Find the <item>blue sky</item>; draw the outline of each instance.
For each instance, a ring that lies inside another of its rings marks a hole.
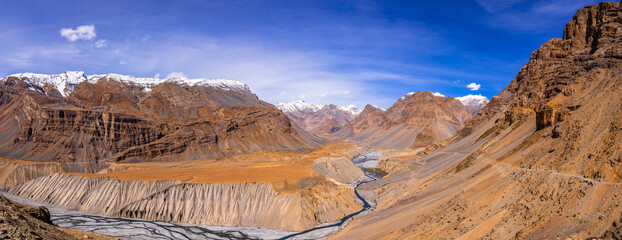
[[[334,103],[339,105],[354,104],[362,108],[368,103],[387,108],[405,93],[416,91],[432,91],[455,97],[470,94],[481,94],[490,98],[500,92],[514,77],[533,51],[549,39],[562,36],[563,28],[579,8],[599,1],[574,0],[368,1],[249,1],[0,1],[3,12],[0,23],[0,75],[27,72],[55,74],[70,70],[81,70],[89,74],[115,73],[147,77],[159,76],[163,78],[173,72],[182,72],[190,78],[229,78],[244,82],[262,99],[272,103],[300,100],[321,104]],[[478,91],[467,88],[469,83],[480,84]]]

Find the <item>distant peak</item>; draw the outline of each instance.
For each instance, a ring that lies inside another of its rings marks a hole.
[[[361,113],[361,109],[360,111],[355,105],[351,104],[349,105],[338,107],[341,109],[354,115],[357,115]]]
[[[298,112],[316,112],[322,108],[322,106],[317,104],[309,103],[306,102],[302,100],[296,100],[296,101],[288,103],[280,103],[276,104],[277,108],[284,112],[291,112],[289,113]]]
[[[402,97],[399,98],[399,100],[403,100],[407,98],[408,97],[418,95],[424,94],[428,94],[437,97],[446,97],[446,96],[438,92],[434,92],[434,93],[428,91],[424,91],[422,92],[410,92],[406,94]]]
[[[323,106],[318,104],[308,103],[302,100],[297,100],[292,102],[286,103],[277,103],[276,105],[281,111],[286,112],[305,112],[303,111],[312,112],[316,112],[322,109],[330,110],[334,109],[344,111],[354,115],[358,115],[361,111],[356,106],[352,104],[344,106],[340,106],[333,104],[327,104]]]
[[[470,113],[474,116],[484,107],[485,107],[489,100],[488,98],[482,95],[474,95],[470,94],[465,96],[454,98],[461,102],[464,106],[466,106]]]

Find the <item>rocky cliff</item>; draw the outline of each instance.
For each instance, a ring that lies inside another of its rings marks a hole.
[[[300,151],[314,148],[322,140],[307,133],[293,125],[285,115],[273,106],[258,99],[244,84],[229,80],[191,79],[149,79],[111,74],[87,76],[79,72],[68,72],[60,75],[18,74],[0,79],[0,143],[0,155],[20,159],[52,161],[71,163],[63,165],[67,171],[95,171],[108,162],[173,161],[224,156],[263,150],[277,150]]]
[[[396,148],[423,147],[450,137],[464,126],[471,118],[469,111],[460,101],[449,97],[437,96],[430,92],[408,93],[401,98],[391,107],[385,111],[370,105],[366,106],[361,114],[345,126],[334,136],[345,137],[363,144],[383,148]]]
[[[478,115],[453,137],[427,152],[425,156],[405,163],[400,169],[383,179],[366,186],[377,193],[378,210],[354,221],[333,238],[339,239],[362,238],[435,239],[440,236],[455,239],[538,239],[603,237],[616,239],[621,237],[618,225],[622,215],[619,198],[622,194],[622,148],[622,123],[619,116],[622,112],[622,8],[620,3],[605,2],[580,9],[565,28],[562,39],[551,39],[535,51],[513,81],[482,110]]]

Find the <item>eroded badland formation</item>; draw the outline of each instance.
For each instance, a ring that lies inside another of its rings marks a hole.
[[[371,202],[373,209],[357,216],[329,239],[491,239],[622,238],[622,5],[616,2],[605,2],[580,9],[564,30],[563,39],[551,39],[533,52],[529,61],[504,90],[485,105],[480,102],[465,106],[461,101],[427,92],[408,93],[386,110],[368,104],[362,111],[351,107],[321,106],[300,102],[276,107],[257,98],[244,84],[229,80],[189,79],[150,79],[110,74],[90,76],[80,72],[68,72],[58,75],[18,74],[2,78],[0,87],[0,183],[10,194],[55,207],[99,215],[196,224],[239,227],[249,226],[300,232],[327,223],[332,223],[366,208],[362,203]],[[71,233],[51,225],[41,225],[28,208],[1,198],[4,214],[10,209],[17,218],[8,223],[38,230],[27,234],[60,239],[70,238]],[[379,158],[360,164],[360,158],[378,153]]]

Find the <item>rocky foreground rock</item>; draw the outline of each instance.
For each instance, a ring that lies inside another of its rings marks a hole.
[[[0,193],[0,239],[57,239],[61,240],[68,239],[112,239],[102,235],[79,231],[73,231],[59,228],[51,223],[49,211],[44,207],[33,207],[14,202],[8,199]]]

